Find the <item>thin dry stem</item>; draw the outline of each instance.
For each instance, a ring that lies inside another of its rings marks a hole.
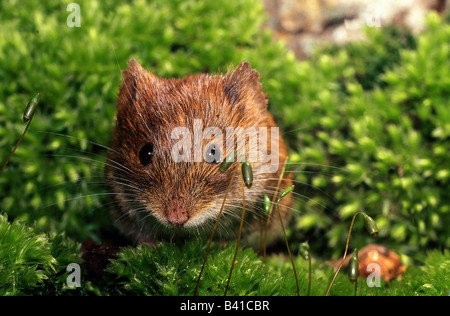
[[[363,212],[359,211],[358,212],[354,214],[347,237],[346,246],[343,258],[331,282],[327,291],[326,296],[328,296],[332,286],[344,263],[347,253],[349,244],[349,240],[351,235],[351,233],[355,219],[359,214],[364,214]]]
[[[12,157],[14,153],[23,139],[29,127],[32,120],[32,117],[28,122],[28,123],[22,135],[16,144],[7,160],[2,167],[2,168],[0,171],[0,175],[1,175],[7,165]]]
[[[245,187],[244,185],[242,190],[243,196],[243,203],[242,216],[240,224],[239,232],[236,247],[235,252],[230,270],[230,271],[226,287],[225,291],[224,296],[226,296],[231,278],[232,274],[232,273],[236,259],[239,248],[241,238],[241,234],[244,220],[245,210]]]
[[[284,226],[279,208],[279,203],[277,203],[277,210],[281,226],[283,233],[285,239],[286,245],[289,255],[292,265],[295,278],[296,282],[297,291],[297,295],[300,296],[298,280],[294,262],[293,257],[291,253]]]
[[[221,208],[211,234],[208,244],[205,256],[199,276],[196,285],[194,293],[194,296],[198,295],[197,294],[199,283],[206,263],[213,237],[218,225],[220,217],[221,217],[224,207],[226,199],[232,184],[235,174],[238,169],[237,167],[236,167],[232,174],[231,178],[225,193]]]
[[[286,164],[284,164],[282,171],[278,180],[277,186],[273,196],[271,205],[269,211],[268,218],[267,216],[266,224],[264,232],[263,245],[263,260],[265,264],[266,262],[266,254],[267,236],[267,232],[269,227],[270,221],[271,216],[273,208],[273,204],[275,204],[276,198],[285,172],[286,166]],[[287,161],[288,157],[286,160]]]

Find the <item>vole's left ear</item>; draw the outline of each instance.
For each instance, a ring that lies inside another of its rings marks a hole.
[[[123,81],[122,85],[120,89],[120,94],[122,101],[127,100],[132,105],[135,101],[139,101],[140,97],[139,91],[151,90],[151,85],[155,83],[158,79],[158,77],[143,68],[135,59],[131,59],[128,64],[128,68],[123,71]]]
[[[135,59],[130,59],[129,63],[128,64],[128,68],[123,72],[126,78],[141,79],[156,80],[159,78],[149,71],[144,69]]]
[[[267,100],[262,88],[262,85],[260,81],[260,75],[258,71],[252,68],[248,61],[242,61],[235,70],[225,76],[225,81],[226,79],[224,90],[233,105],[239,104],[243,102],[255,106],[265,109],[267,106]]]

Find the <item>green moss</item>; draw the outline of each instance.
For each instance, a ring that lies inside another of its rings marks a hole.
[[[180,245],[161,243],[156,249],[146,245],[141,245],[136,248],[122,248],[117,259],[113,260],[107,270],[109,274],[109,290],[114,289],[113,293],[132,295],[193,295],[195,286],[204,257],[205,243],[190,241]],[[227,295],[296,296],[296,286],[291,263],[288,257],[280,255],[269,256],[267,263],[263,264],[262,259],[251,249],[241,249],[238,255]],[[450,280],[447,273],[450,262],[450,252],[432,251],[424,255],[424,260],[418,265],[408,267],[404,275],[387,283],[381,278],[379,286],[370,285],[365,278],[359,278],[357,296],[403,296],[426,295],[444,295],[450,284]],[[235,248],[234,243],[226,246],[213,245],[199,286],[198,295],[223,295],[228,278],[231,261]],[[313,257],[311,291],[311,296],[325,296],[336,270]],[[350,282],[344,269],[338,276],[330,292],[331,296],[354,296],[354,287]],[[298,257],[295,261],[298,276],[301,296],[306,295],[308,284],[308,262]]]
[[[159,244],[156,249],[146,245],[141,245],[136,248],[123,248],[117,259],[113,260],[107,271],[120,278],[121,287],[129,293],[141,295],[193,295],[195,286],[205,254],[206,244],[194,240],[181,245],[177,245],[165,243]],[[250,249],[240,250],[237,258],[227,295],[279,295],[283,291],[280,280],[271,268],[263,264],[261,259]],[[225,247],[214,245],[211,249],[207,263],[199,285],[198,295],[223,295],[226,285],[236,245],[231,244]]]
[[[48,277],[48,274],[55,270],[56,261],[51,254],[51,246],[44,234],[35,234],[33,230],[27,227],[22,223],[16,222],[9,224],[6,215],[0,215],[0,295],[17,295],[20,291],[30,287],[34,287]]]
[[[10,224],[6,215],[0,213],[0,295],[15,295],[31,293],[41,293],[43,285],[55,288],[55,291],[61,292],[65,285],[66,277],[60,273],[70,263],[80,263],[80,258],[77,245],[73,241],[69,240],[62,235],[54,236],[50,238],[45,233],[38,233],[35,229],[28,227],[23,223],[16,220]]]

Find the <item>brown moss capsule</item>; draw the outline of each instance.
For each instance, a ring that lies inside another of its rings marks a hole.
[[[40,99],[40,93],[37,93],[28,103],[23,115],[23,121],[26,122],[30,121],[32,118],[35,112]]]

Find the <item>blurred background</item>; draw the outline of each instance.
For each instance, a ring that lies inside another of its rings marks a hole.
[[[21,220],[38,232],[63,233],[81,244],[88,237],[99,243],[113,232],[107,209],[109,203],[102,184],[105,149],[111,136],[122,70],[132,57],[158,76],[177,77],[199,72],[222,73],[246,60],[260,72],[263,85],[269,99],[269,110],[275,115],[290,149],[296,180],[296,213],[289,227],[289,237],[295,252],[300,242],[308,240],[316,257],[337,258],[344,248],[349,224],[354,213],[362,209],[375,219],[379,229],[378,242],[394,249],[406,257],[416,257],[426,249],[450,248],[450,141],[450,2],[444,0],[360,1],[326,0],[149,1],[77,1],[75,7],[68,7],[69,1],[25,1],[1,0],[0,8],[0,161],[4,162],[23,131],[22,113],[27,103],[37,92],[41,92],[41,101],[28,133],[0,178],[0,209],[11,220]],[[361,247],[374,240],[360,231],[352,234],[353,247]]]
[[[425,29],[425,18],[430,11],[435,11],[442,15],[448,12],[450,4],[447,0],[402,0],[393,2],[388,0],[306,0],[302,1],[294,0],[264,0],[265,11],[269,14],[266,26],[273,30],[274,37],[286,42],[288,48],[294,52],[297,58],[302,59],[310,57],[318,45],[342,45],[350,42],[363,40],[365,36],[364,27],[379,27],[391,25],[395,25],[409,30],[412,34],[417,35]]]

